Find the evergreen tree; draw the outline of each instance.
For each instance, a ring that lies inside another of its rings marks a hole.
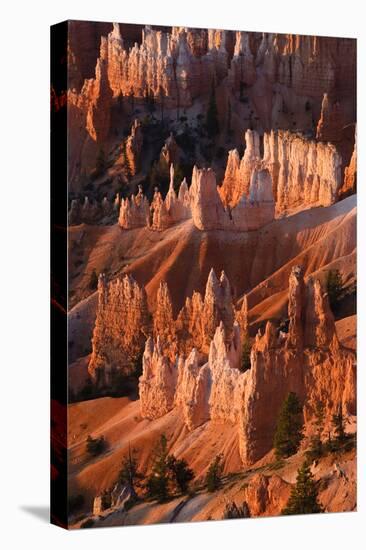
[[[294,392],[290,392],[287,396],[282,405],[279,415],[274,440],[274,445],[276,457],[278,458],[288,457],[296,453],[299,448],[303,436],[302,431],[303,427],[302,408],[298,398]]]
[[[219,132],[219,128],[218,113],[216,101],[214,81],[213,80],[211,91],[208,108],[206,116],[206,129],[208,134],[210,138],[214,138]]]
[[[223,460],[222,454],[217,455],[210,465],[206,475],[206,487],[209,492],[214,492],[220,487],[223,468],[222,458]]]
[[[282,515],[304,514],[319,513],[325,512],[318,500],[318,492],[316,484],[311,473],[310,468],[305,462],[298,472],[296,484],[292,489],[287,505],[282,511]]]
[[[138,466],[136,454],[136,450],[131,450],[130,445],[128,455],[124,458],[122,462],[122,466],[118,476],[118,481],[125,485],[127,485],[135,492],[136,488],[141,485],[141,481],[142,481],[144,477],[142,473],[138,471]]]
[[[165,435],[162,435],[159,442],[156,447],[154,453],[154,458],[151,473],[147,480],[147,495],[151,498],[156,499],[160,502],[164,501],[168,498],[169,494],[168,486],[169,482],[168,460],[167,441]]]
[[[249,339],[248,337],[244,339],[242,349],[241,363],[240,368],[241,372],[244,372],[250,369],[251,367],[250,357],[251,353],[251,344]]]
[[[192,469],[189,468],[187,462],[183,459],[178,459],[173,455],[168,455],[167,462],[168,470],[170,471],[171,477],[173,482],[181,493],[186,493],[188,489],[189,483],[194,477],[194,473]]]
[[[345,420],[344,420],[342,404],[340,403],[337,413],[333,415],[332,419],[332,423],[336,436],[336,442],[340,444],[344,442],[346,438],[345,427]]]
[[[343,284],[342,277],[338,269],[328,271],[327,280],[327,291],[331,308],[334,309],[338,302],[343,290]]]
[[[92,456],[97,456],[103,452],[105,450],[106,446],[106,442],[103,435],[98,438],[94,438],[90,435],[88,435],[86,442],[86,449],[88,453]]]
[[[324,416],[325,418],[324,408],[323,404],[319,401],[316,406],[315,411],[315,420],[313,424],[315,429],[315,432],[310,441],[310,447],[306,454],[309,460],[314,460],[321,457],[324,453],[324,446],[322,442],[321,436],[324,428]]]

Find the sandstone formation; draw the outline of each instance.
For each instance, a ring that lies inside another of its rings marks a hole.
[[[71,201],[68,216],[68,221],[69,225],[77,225],[84,223],[94,225],[100,223],[109,224],[117,219],[120,203],[119,195],[117,194],[113,200],[110,200],[105,196],[101,202],[93,201],[92,203],[86,195],[82,202],[78,199],[74,199]]]
[[[171,133],[165,141],[165,143],[161,151],[160,155],[160,159],[164,160],[168,166],[175,165],[179,163],[181,155],[181,151],[175,139],[173,134]]]
[[[241,161],[237,149],[229,151],[226,169],[223,184],[220,190],[223,199],[225,203],[234,206],[238,203],[243,195],[248,196],[252,173],[260,161],[259,136],[257,132],[247,130],[245,134],[245,140],[246,146],[244,154]]]
[[[171,164],[170,171],[170,183],[168,192],[164,200],[159,190],[155,188],[154,195],[150,206],[140,187],[138,195],[134,198],[122,200],[119,223],[122,228],[127,229],[146,226],[155,231],[164,231],[173,225],[191,217],[191,212],[189,194],[186,180],[182,180],[177,197],[174,187],[174,168]]]
[[[343,185],[338,193],[342,196],[346,196],[355,192],[357,183],[357,136],[355,136],[355,143],[353,151],[349,165],[345,168]]]
[[[156,306],[153,322],[153,335],[156,340],[160,336],[161,347],[165,351],[166,355],[174,359],[177,349],[176,345],[175,324],[173,316],[173,311],[171,298],[168,286],[165,282],[161,282],[157,293]]]
[[[69,70],[68,102],[73,154],[69,167],[71,181],[76,187],[83,171],[89,172],[95,151],[87,142],[87,138],[98,144],[112,137],[111,118],[114,109],[135,116],[134,104],[142,105],[147,98],[161,107],[162,117],[172,109],[189,109],[196,104],[206,105],[211,86],[219,87],[231,105],[240,106],[241,115],[234,118],[233,127],[236,135],[249,128],[262,133],[272,128],[285,128],[314,133],[318,119],[317,136],[323,141],[341,142],[342,127],[355,121],[355,80],[356,68],[355,41],[350,39],[196,29],[173,27],[160,30],[150,27],[127,26],[94,24],[71,22],[68,48]],[[177,152],[172,144],[162,154],[171,163],[177,163]],[[241,166],[244,171],[242,184],[244,192],[248,190],[249,176],[244,174],[247,168]],[[84,44],[88,39],[91,45],[89,52]],[[100,44],[99,59],[96,52],[98,40]],[[80,28],[80,47],[78,43],[78,24]],[[92,55],[95,64],[91,72]],[[131,46],[131,37],[137,41]]]
[[[142,353],[148,332],[149,323],[145,289],[138,285],[131,276],[125,275],[122,280],[118,278],[108,283],[104,275],[100,275],[98,283],[98,308],[92,340],[92,352],[88,369],[91,376],[95,383],[100,386],[113,386],[114,376],[120,374],[127,375],[133,372]]]
[[[340,103],[325,93],[323,97],[320,118],[318,122],[316,134],[317,140],[328,142],[337,142],[341,141],[342,137],[343,120]]]
[[[108,61],[108,76],[109,84],[114,96],[115,97],[120,95],[122,91],[122,85],[124,76],[123,71],[123,60],[125,52],[124,48],[124,44],[120,30],[120,27],[118,23],[113,23],[113,30],[107,35]]]
[[[106,139],[109,131],[110,121],[110,109],[112,98],[112,92],[109,83],[107,71],[108,67],[108,58],[107,43],[106,39],[102,36],[100,50],[100,56],[97,61],[95,72],[95,78],[85,81],[77,104],[81,104],[81,109],[86,111],[86,129],[91,138],[95,141],[102,142]]]
[[[126,157],[126,162],[127,162],[132,176],[136,174],[140,167],[140,159],[143,140],[142,130],[141,123],[136,119],[133,124],[131,128],[131,132],[126,141],[125,151]]]
[[[223,183],[220,193],[225,203],[233,207],[237,205],[241,197],[249,195],[248,178],[252,177],[254,171],[260,166],[267,169],[271,175],[273,187],[273,193],[276,198],[276,210],[280,213],[293,208],[313,206],[327,206],[336,201],[341,184],[341,158],[335,147],[329,143],[316,142],[305,138],[297,134],[286,131],[273,131],[264,134],[264,151],[263,160],[259,156],[259,146],[253,147],[253,143],[259,143],[259,136],[254,132],[246,133],[247,148],[241,161],[236,150],[229,152],[227,166]]]
[[[143,227],[147,225],[149,221],[149,206],[147,198],[144,195],[141,187],[140,186],[137,195],[131,195],[130,199],[128,198],[121,200],[118,222],[120,227],[124,229],[132,229],[138,227]]]
[[[209,327],[208,336],[214,331],[208,351],[203,345],[200,352],[195,346],[184,361],[182,354],[169,359],[163,354],[159,335],[155,348],[151,338],[146,345],[140,389],[144,392],[144,401],[141,405],[141,414],[149,418],[157,418],[176,407],[181,409],[187,427],[191,430],[208,421],[228,423],[237,427],[240,452],[243,465],[249,465],[261,458],[272,448],[277,416],[281,405],[289,391],[297,392],[302,402],[305,422],[309,431],[317,402],[321,401],[324,405],[328,422],[341,403],[346,414],[355,414],[355,386],[354,353],[341,347],[336,336],[334,321],[327,299],[318,280],[310,280],[304,285],[301,268],[294,267],[289,282],[289,326],[287,334],[279,331],[271,322],[267,323],[264,334],[258,333],[251,351],[251,368],[244,372],[240,372],[241,354],[241,329],[237,322],[233,323],[233,309],[221,309],[221,320],[218,314],[217,299],[219,295],[225,296],[224,303],[229,303],[226,278],[221,278],[221,290],[217,289],[219,282],[211,271],[208,281],[205,300],[210,305],[210,295],[216,296],[216,311],[199,301],[205,326]],[[169,378],[170,382],[168,394],[163,397],[162,393]],[[206,316],[209,309],[210,328]],[[232,327],[229,333],[224,322]],[[268,403],[273,411],[268,415]],[[184,333],[178,331],[178,337]]]
[[[351,122],[354,115],[355,103],[351,93],[354,88],[356,66],[354,60],[349,64],[349,59],[355,59],[355,42],[343,39],[308,36],[271,34],[263,33],[258,41],[252,33],[237,33],[236,38],[235,52],[242,52],[233,56],[229,73],[231,85],[238,98],[250,95],[263,129],[294,126],[305,130],[312,129],[314,117],[318,118],[324,93],[333,93],[345,100],[344,112],[347,118],[345,122]]]
[[[80,92],[85,79],[93,78],[95,71],[95,66],[99,53],[101,38],[103,36],[107,36],[112,27],[111,23],[107,23],[86,21],[74,21],[72,20],[68,22],[68,61],[69,65],[68,84],[69,88]]]
[[[201,230],[211,230],[216,229],[238,231],[248,231],[255,230],[269,223],[274,219],[275,211],[275,205],[273,197],[271,177],[267,169],[254,170],[251,175],[248,198],[243,194],[237,204],[232,208],[225,208],[217,189],[215,173],[210,169],[198,169],[194,167],[192,175],[192,183],[190,189],[192,217],[197,228]]]
[[[155,419],[166,414],[173,408],[177,373],[177,365],[171,363],[161,350],[159,335],[155,344],[150,336],[146,343],[145,350],[143,356],[143,373],[139,380],[139,390],[141,413],[144,418]]]
[[[151,229],[158,231],[162,231],[166,230],[169,226],[171,222],[167,208],[164,200],[160,192],[156,186],[150,209],[151,214],[150,215],[151,222],[150,225]]]
[[[204,299],[199,292],[194,292],[191,298],[187,298],[184,306],[178,315],[176,324],[177,330],[177,339],[180,352],[186,354],[194,347],[199,351],[207,354],[217,327],[222,321],[226,336],[229,340],[233,329],[234,315],[232,293],[229,282],[223,271],[219,280],[212,268],[207,279]]]
[[[319,281],[311,281],[304,287],[300,269],[295,267],[290,277],[289,296],[289,313],[290,323],[288,335],[278,335],[274,326],[268,321],[264,336],[257,336],[251,353],[251,369],[243,374],[248,376],[247,383],[244,393],[244,401],[249,406],[244,406],[242,422],[239,426],[239,440],[243,464],[249,464],[261,457],[272,447],[277,414],[283,400],[289,391],[297,392],[304,405],[304,422],[309,422],[313,415],[317,402],[321,401],[324,406],[328,423],[341,402],[347,414],[355,414],[355,357],[353,353],[341,347],[336,337],[334,321],[328,305],[327,297],[322,292]],[[270,401],[274,415],[269,418],[265,411]]]

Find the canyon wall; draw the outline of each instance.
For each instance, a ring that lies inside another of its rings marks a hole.
[[[70,180],[76,189],[80,184],[80,176],[92,169],[92,160],[97,154],[96,146],[114,139],[111,124],[117,111],[122,118],[127,116],[120,105],[129,104],[128,111],[151,100],[170,116],[169,109],[188,109],[201,102],[200,111],[206,111],[209,93],[213,86],[219,103],[223,94],[239,114],[232,117],[233,128],[236,136],[249,127],[262,134],[270,129],[284,128],[316,134],[319,140],[341,143],[343,127],[355,121],[356,109],[356,41],[351,39],[196,29],[177,27],[156,28],[129,25],[70,22],[70,34],[68,48],[69,69],[68,100],[71,148],[69,170]],[[228,112],[220,113],[221,123],[227,124]],[[250,181],[247,176],[242,188],[246,192]],[[78,45],[78,24],[80,28],[80,45]],[[170,157],[168,162],[178,162]],[[99,58],[97,51],[99,39]]]

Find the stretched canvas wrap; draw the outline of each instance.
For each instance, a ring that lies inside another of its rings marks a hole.
[[[348,511],[356,510],[356,39],[79,21],[67,21],[51,28],[52,280],[52,522],[72,529]]]

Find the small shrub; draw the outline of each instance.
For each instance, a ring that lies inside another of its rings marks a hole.
[[[90,455],[94,457],[100,455],[106,448],[106,442],[104,436],[99,436],[101,437],[94,438],[90,435],[88,435],[86,445],[86,449],[89,455]]]
[[[244,372],[250,369],[251,367],[250,354],[251,356],[251,344],[249,338],[246,338],[243,343],[241,360],[240,369],[241,372]]]
[[[334,310],[343,292],[343,282],[342,277],[338,269],[334,270],[331,270],[328,272],[326,285],[328,294],[330,307]]]

